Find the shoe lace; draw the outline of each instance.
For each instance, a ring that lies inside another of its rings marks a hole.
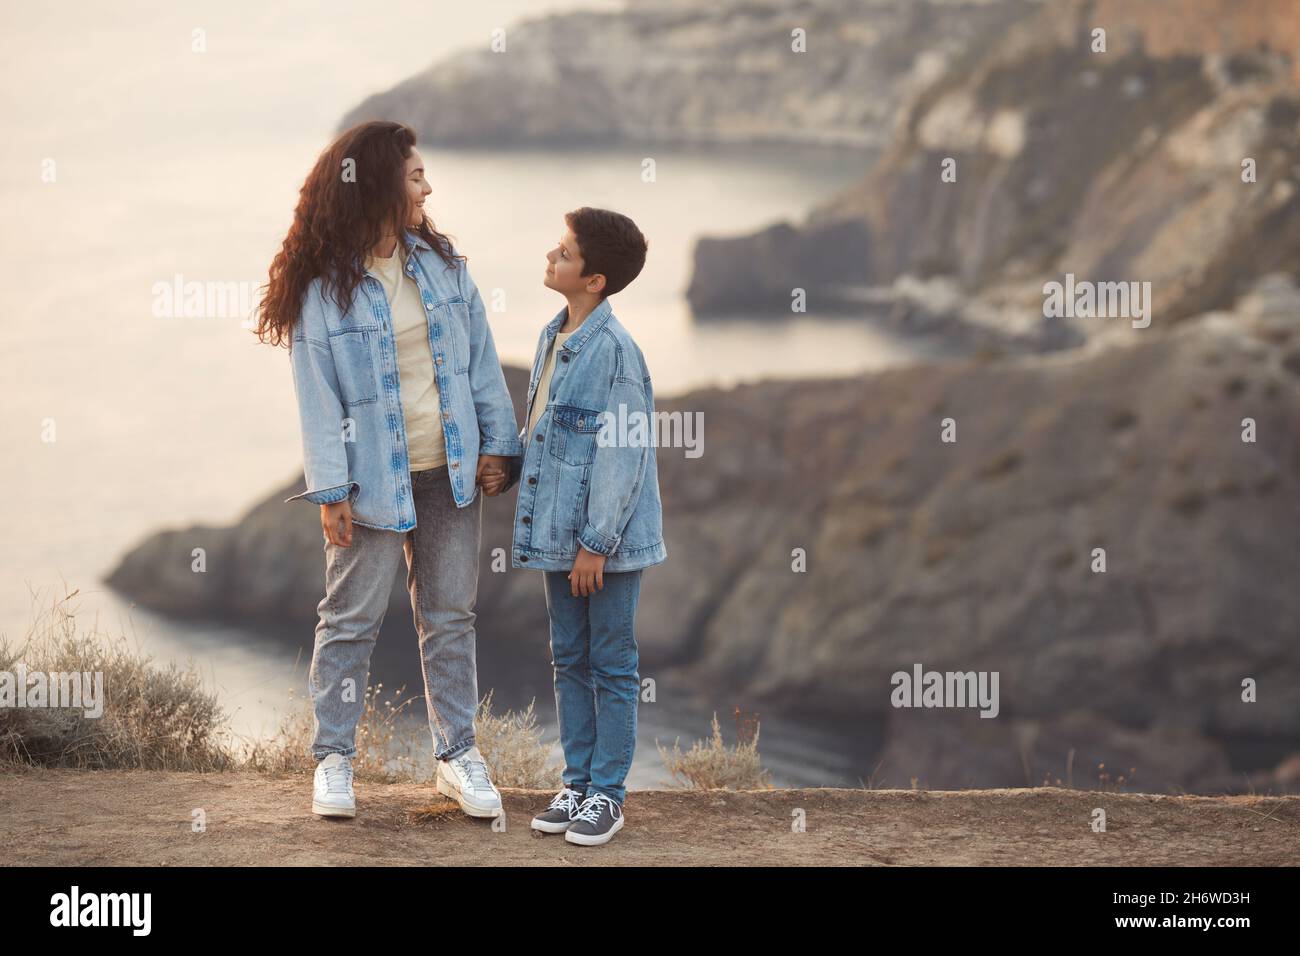
[[[327,792],[334,793],[346,793],[351,785],[353,774],[351,762],[345,761],[334,766],[324,768],[324,773]]]
[[[465,773],[474,789],[491,789],[491,783],[485,762],[462,755],[453,759],[457,766]]]
[[[618,804],[613,799],[602,793],[594,792],[583,801],[574,818],[575,822],[580,820],[596,826],[604,805],[609,804],[612,814],[617,815],[618,811]]]
[[[578,807],[579,801],[579,794],[575,791],[569,788],[565,788],[553,798],[549,805],[548,809],[561,809],[572,815]]]

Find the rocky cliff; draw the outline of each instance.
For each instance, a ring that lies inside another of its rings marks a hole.
[[[804,227],[782,231],[780,257],[762,254],[770,234],[700,241],[689,298],[702,314],[739,310],[789,314],[791,288],[807,288],[810,312],[852,307],[857,287],[892,283],[900,276],[952,276],[1011,315],[1042,312],[1042,282],[1071,273],[1080,279],[1151,281],[1160,325],[1230,304],[1259,277],[1279,270],[1300,277],[1300,69],[1296,57],[1300,7],[1289,0],[1126,2],[1119,0],[1054,0],[1036,14],[994,34],[908,103],[889,146],[865,179],[815,208]],[[764,270],[758,300],[744,270]],[[1254,182],[1243,181],[1243,162],[1252,161]],[[1105,30],[1105,52],[1095,49],[1097,29]],[[853,256],[845,255],[845,235],[852,236]],[[956,181],[942,178],[946,162]]]
[[[506,27],[503,50],[493,50],[486,35],[481,48],[461,52],[386,91],[371,96],[345,115],[341,127],[374,118],[399,119],[416,127],[425,141],[439,146],[468,145],[767,142],[876,146],[884,140],[901,104],[976,40],[1038,7],[1036,0],[739,0],[704,5],[683,0],[628,3],[625,10],[610,13],[576,12],[529,20]],[[802,30],[806,52],[795,52],[795,30]]]

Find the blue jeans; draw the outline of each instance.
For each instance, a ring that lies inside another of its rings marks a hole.
[[[622,804],[626,794],[624,784],[635,748],[637,706],[640,684],[634,622],[642,570],[603,574],[603,588],[586,597],[573,597],[566,571],[545,571],[545,589],[548,609],[557,716],[565,764],[562,779],[566,786],[603,793]]]
[[[318,760],[333,752],[355,756],[355,733],[363,708],[371,655],[388,605],[392,584],[405,557],[409,591],[419,643],[429,724],[436,758],[449,759],[469,749],[475,742],[474,719],[478,703],[475,624],[481,530],[482,494],[468,507],[457,508],[446,466],[410,473],[417,527],[407,532],[375,529],[353,522],[352,546],[344,548],[325,542],[326,593],[321,602],[308,683],[314,710],[313,756]]]

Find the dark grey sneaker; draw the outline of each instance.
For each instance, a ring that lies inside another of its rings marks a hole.
[[[535,816],[531,823],[531,828],[544,833],[557,833],[567,831],[585,795],[584,791],[570,788],[566,786],[551,800],[548,809]]]
[[[565,841],[582,845],[599,845],[608,842],[612,837],[625,823],[621,805],[610,797],[598,791],[592,791],[582,802],[565,834]]]

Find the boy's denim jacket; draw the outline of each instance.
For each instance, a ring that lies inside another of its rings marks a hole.
[[[548,403],[530,434],[522,430],[523,458],[512,460],[508,483],[519,482],[513,537],[513,567],[569,572],[580,547],[607,556],[605,572],[632,571],[666,560],[656,462],[653,390],[641,351],[613,313],[606,298],[557,351],[551,383],[552,397],[535,395],[550,346],[567,315],[566,307],[542,330],[531,374],[524,425],[531,419],[534,400]],[[597,441],[608,412],[612,417],[604,436],[617,439],[621,405],[623,422],[645,415],[644,442],[631,432],[634,443]]]
[[[291,337],[290,360],[301,423],[306,491],[286,499],[323,504],[351,497],[355,523],[376,529],[406,531],[416,526],[394,335],[388,299],[378,278],[367,272],[345,312],[324,292],[321,278],[312,279]],[[426,313],[452,491],[458,508],[472,504],[478,491],[475,480],[479,453],[517,457],[522,451],[512,405],[479,292],[462,261],[450,267],[417,233],[406,231],[407,274],[415,280]]]

